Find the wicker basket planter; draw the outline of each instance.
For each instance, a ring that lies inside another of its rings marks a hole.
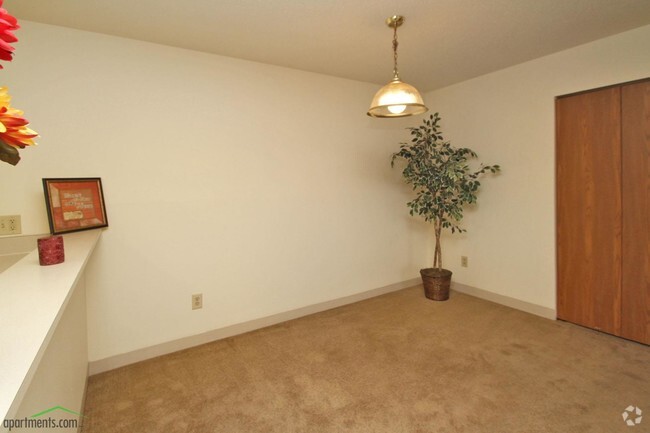
[[[428,268],[420,270],[424,288],[425,296],[429,299],[439,301],[444,301],[449,299],[450,288],[452,272],[445,269]]]

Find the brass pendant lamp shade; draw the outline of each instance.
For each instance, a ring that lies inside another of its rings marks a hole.
[[[367,114],[373,117],[403,117],[423,113],[428,111],[418,90],[414,87],[400,80],[397,65],[397,28],[403,23],[404,17],[396,15],[391,17],[387,18],[386,22],[388,26],[394,29],[393,47],[394,57],[394,62],[393,79],[376,93],[373,99],[369,110]]]

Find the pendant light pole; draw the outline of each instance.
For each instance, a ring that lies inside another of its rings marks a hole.
[[[393,79],[376,93],[373,99],[369,110],[367,114],[373,117],[404,117],[423,113],[428,111],[418,90],[414,87],[401,81],[399,74],[397,63],[397,49],[398,45],[397,36],[397,28],[402,25],[404,21],[404,17],[399,15],[395,15],[386,19],[386,24],[393,29],[393,48],[394,60]]]

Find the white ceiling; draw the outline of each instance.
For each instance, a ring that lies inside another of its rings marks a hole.
[[[4,7],[17,18],[147,41],[385,85],[392,76],[392,30],[384,24],[385,18],[394,14],[405,15],[405,23],[399,30],[399,67],[402,79],[425,92],[650,23],[650,0],[245,0],[6,0]]]

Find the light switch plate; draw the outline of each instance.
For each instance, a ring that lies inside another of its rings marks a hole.
[[[16,235],[22,233],[21,224],[21,215],[8,215],[6,216],[0,216],[0,235]]]

